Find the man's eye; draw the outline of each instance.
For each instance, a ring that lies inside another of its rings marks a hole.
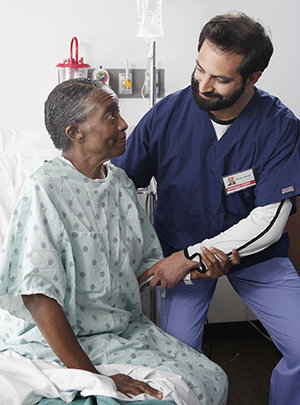
[[[227,84],[231,81],[225,79],[219,78],[215,79],[218,80],[216,81],[222,84]]]
[[[114,113],[110,113],[108,116],[108,120],[109,119],[113,120],[115,118],[115,114]]]

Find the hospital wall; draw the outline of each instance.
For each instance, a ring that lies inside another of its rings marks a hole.
[[[0,0],[1,11],[0,38],[0,73],[0,128],[23,130],[31,129],[41,134],[45,132],[43,124],[43,104],[48,94],[57,83],[57,72],[56,65],[69,57],[71,37],[77,36],[79,43],[79,56],[94,69],[101,65],[106,68],[122,68],[127,57],[131,69],[145,67],[149,47],[143,39],[135,37],[136,25],[136,0],[52,0]],[[162,11],[162,18],[165,35],[157,40],[157,67],[165,70],[165,95],[188,85],[197,55],[197,41],[200,30],[206,21],[214,15],[233,10],[240,10],[260,19],[264,25],[270,27],[275,48],[275,52],[269,67],[259,82],[259,86],[276,95],[300,117],[298,70],[300,63],[299,50],[300,26],[298,22],[299,6],[297,0],[288,0],[282,3],[271,0],[217,0],[213,1],[201,0],[163,0]],[[224,322],[244,320],[252,316],[224,278],[218,288],[209,313],[210,322]],[[121,111],[131,129],[149,108],[143,99],[120,99]]]

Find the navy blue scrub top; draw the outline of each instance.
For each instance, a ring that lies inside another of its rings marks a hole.
[[[154,213],[154,225],[166,255],[219,234],[247,216],[255,207],[267,205],[300,194],[300,173],[295,167],[300,168],[299,121],[290,110],[276,98],[261,90],[256,88],[254,96],[223,136],[218,140],[207,112],[200,110],[195,103],[190,86],[166,97],[156,104],[142,119],[128,139],[127,150],[124,154],[111,162],[122,167],[133,180],[137,188],[146,187],[153,175],[157,180],[157,193],[158,199]],[[256,180],[256,185],[231,194],[226,194],[222,177],[252,169]],[[264,260],[274,256],[288,256],[288,240],[286,235],[278,242],[261,253],[252,256],[249,260],[255,262]]]

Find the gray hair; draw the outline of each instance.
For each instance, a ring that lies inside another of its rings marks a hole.
[[[103,82],[86,78],[80,78],[78,79],[72,79],[61,83],[54,88],[49,95],[44,105],[44,113],[45,125],[55,147],[60,150],[67,151],[70,147],[70,141],[65,131],[67,126],[84,122],[88,117],[94,107],[93,102],[99,91],[111,91]]]

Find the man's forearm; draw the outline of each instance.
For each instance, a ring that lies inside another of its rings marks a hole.
[[[208,248],[215,247],[225,252],[230,256],[232,249],[236,249],[240,257],[244,257],[258,252],[268,247],[280,239],[291,210],[292,204],[288,199],[262,207],[256,207],[247,217],[225,231],[210,239],[206,239],[199,243],[188,247],[186,250],[187,257],[191,257],[195,261],[204,246]]]

